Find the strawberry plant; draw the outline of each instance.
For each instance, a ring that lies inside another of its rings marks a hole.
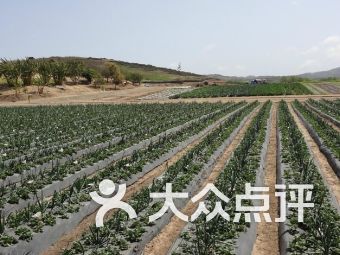
[[[339,111],[340,104],[337,104],[337,101],[331,101],[323,99],[319,101],[311,99],[307,100],[307,102],[314,107],[332,117],[333,117],[339,121],[340,121],[340,109]]]
[[[229,213],[231,221],[227,221],[218,215],[209,222],[201,215],[194,223],[190,223],[187,231],[182,232],[182,239],[181,246],[175,250],[175,254],[197,254],[201,255],[218,254],[233,254],[234,248],[234,242],[240,232],[245,232],[249,224],[245,222],[243,218],[237,224],[232,221],[235,211],[235,198],[236,194],[244,194],[244,183],[255,183],[256,176],[256,172],[259,166],[259,157],[265,139],[266,127],[265,129],[271,106],[271,102],[266,102],[252,122],[240,144],[235,151],[229,162],[216,181],[215,186],[231,200],[227,204],[221,200],[223,208]],[[214,195],[210,195],[205,199],[207,208],[211,212],[218,199]]]
[[[298,101],[296,101],[298,100],[294,101],[294,105],[296,108],[311,125],[312,127],[317,133],[323,141],[326,146],[331,150],[338,159],[340,159],[340,135],[337,131],[318,115],[314,112],[305,107],[305,106]]]
[[[319,172],[314,164],[310,159],[310,154],[307,146],[292,116],[289,111],[286,103],[281,102],[279,109],[279,123],[284,161],[290,166],[284,172],[284,177],[287,184],[299,184],[312,183],[314,186],[312,200],[314,204],[314,208],[306,208],[304,212],[304,223],[298,223],[297,216],[294,212],[289,217],[289,230],[294,239],[289,244],[289,251],[295,254],[338,254],[340,251],[340,238],[338,234],[340,231],[340,217],[331,203],[329,198],[330,196],[328,189],[324,184]],[[302,110],[300,105],[296,105]]]
[[[207,163],[210,157],[219,146],[224,142],[247,114],[258,104],[252,103],[233,115],[201,141],[197,146],[192,149],[182,158],[173,165],[169,167],[161,177],[156,179],[150,187],[142,190],[132,197],[129,202],[133,205],[138,208],[139,216],[137,219],[125,221],[125,222],[120,221],[123,213],[116,213],[106,223],[111,232],[116,234],[116,238],[122,239],[132,243],[139,242],[143,237],[143,233],[147,231],[148,226],[152,226],[154,224],[148,222],[148,216],[149,216],[155,213],[162,207],[162,203],[151,201],[148,195],[149,192],[160,192],[164,191],[166,183],[171,182],[173,185],[173,192],[181,192],[189,183],[201,170],[203,165]],[[85,245],[87,250],[94,251],[93,247],[90,246],[86,240],[91,237],[92,234],[90,230],[80,241],[84,247]],[[111,238],[109,247],[114,250],[120,248],[113,238]],[[77,243],[76,246],[66,251],[66,254],[72,251],[76,255]]]

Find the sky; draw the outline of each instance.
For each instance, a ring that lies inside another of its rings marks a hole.
[[[340,0],[162,0],[29,0],[1,0],[0,5],[0,57],[12,59],[27,57],[69,56],[102,57],[131,62],[143,63],[175,69],[180,62],[183,70],[203,74],[215,74],[244,76],[248,75],[289,75],[330,69],[340,66]]]

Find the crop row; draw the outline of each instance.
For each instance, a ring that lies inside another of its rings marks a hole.
[[[324,100],[316,101],[318,100],[309,99],[307,102],[307,103],[321,111],[326,114],[334,118],[339,121],[340,121],[340,111],[339,109],[340,105],[338,106],[330,101]]]
[[[206,122],[197,122],[188,129],[178,133],[177,135],[163,137],[158,142],[150,144],[147,149],[135,152],[131,158],[122,159],[115,164],[101,171],[97,172],[89,178],[85,177],[77,180],[73,185],[59,192],[55,192],[51,199],[47,201],[37,198],[37,203],[34,205],[30,205],[21,211],[10,214],[5,221],[5,230],[2,236],[5,240],[2,245],[7,246],[15,244],[17,239],[30,241],[33,237],[33,232],[38,233],[44,230],[44,226],[53,226],[63,219],[69,218],[72,220],[72,215],[82,211],[85,205],[91,200],[88,194],[93,191],[99,182],[103,179],[111,179],[117,182],[129,179],[133,175],[145,170],[143,166],[147,166],[161,155],[168,151],[181,141],[191,135],[196,133],[215,119],[213,119]],[[244,108],[244,111],[252,107],[251,105]]]
[[[197,178],[207,166],[211,158],[218,149],[228,138],[232,134],[233,130],[239,126],[241,122],[249,113],[253,109],[256,104],[253,103],[232,116],[216,130],[211,133],[177,162],[169,167],[164,174],[153,181],[153,184],[137,193],[128,203],[136,209],[138,216],[136,219],[128,220],[127,215],[123,212],[114,213],[107,221],[104,227],[97,229],[94,225],[90,227],[90,231],[84,235],[79,241],[73,243],[72,248],[64,252],[64,254],[119,254],[124,251],[126,253],[133,252],[140,253],[146,240],[159,231],[160,226],[163,222],[161,218],[149,224],[148,217],[161,209],[163,202],[159,201],[152,201],[150,198],[150,192],[164,192],[166,183],[172,183],[172,192],[181,192],[189,187],[192,192],[193,185],[197,184]]]
[[[173,255],[186,254],[196,254],[200,255],[217,254],[234,254],[236,249],[235,244],[238,237],[241,232],[246,232],[249,225],[241,215],[239,223],[234,223],[236,205],[235,200],[236,194],[244,194],[245,183],[256,184],[256,178],[260,164],[260,158],[261,151],[265,145],[266,128],[267,124],[266,120],[268,119],[271,106],[271,102],[266,102],[247,130],[244,137],[231,158],[215,182],[215,186],[225,195],[231,200],[227,203],[221,200],[211,193],[205,198],[205,204],[208,210],[212,212],[217,202],[221,202],[223,208],[230,216],[229,222],[220,215],[215,216],[212,220],[206,222],[206,217],[202,215],[196,219],[193,223],[189,223],[187,227],[183,230],[181,235],[175,246],[171,251]],[[243,205],[252,205],[248,202]]]
[[[1,199],[0,202],[0,207],[4,206],[7,202],[7,207],[11,208],[10,204],[18,204],[21,200],[21,204],[26,204],[23,200],[33,201],[37,194],[43,193],[44,196],[48,196],[51,191],[51,183],[56,184],[57,188],[62,188],[63,185],[57,184],[56,183],[64,181],[66,177],[73,179],[72,175],[82,171],[87,172],[87,176],[93,171],[85,171],[85,169],[89,169],[97,163],[126,147],[126,145],[132,143],[119,143],[103,150],[99,150],[91,154],[85,156],[78,160],[72,162],[68,162],[63,165],[57,165],[50,169],[42,171],[37,175],[33,175],[25,177],[17,184],[11,184],[0,188]],[[237,104],[227,104],[221,111],[215,112],[200,120],[205,120],[203,121],[195,121],[186,127],[174,133],[160,137],[159,141],[164,143],[164,144],[157,142],[157,146],[152,144],[148,145],[152,147],[159,146],[164,149],[168,149],[175,144],[189,136],[193,135],[221,117],[245,104],[243,103],[239,103]],[[134,162],[136,160],[136,156],[145,150],[140,149],[133,152],[132,158],[128,160]],[[102,169],[94,169],[97,171],[111,171],[114,163],[112,163]],[[126,176],[121,176],[121,179],[126,179]],[[12,208],[19,208],[16,206],[12,206]],[[67,183],[72,183],[72,181],[67,181]],[[128,175],[128,171],[124,173]]]
[[[304,208],[304,222],[298,222],[297,213],[296,208],[289,208],[288,220],[285,224],[288,231],[287,251],[293,254],[340,254],[340,217],[334,206],[337,202],[332,202],[331,194],[325,185],[320,174],[311,157],[308,147],[291,114],[286,103],[281,102],[279,106],[279,123],[281,151],[281,170],[285,184],[313,184],[314,186],[312,199],[311,203],[314,203],[314,208]],[[284,238],[287,233],[283,233]]]
[[[3,122],[0,128],[0,140],[1,148],[0,155],[2,161],[30,153],[38,152],[42,149],[52,147],[56,147],[57,152],[62,148],[69,147],[68,143],[72,141],[79,141],[71,145],[73,149],[101,142],[109,137],[116,136],[123,136],[130,133],[141,132],[145,129],[147,131],[156,121],[167,126],[178,125],[181,121],[197,117],[220,108],[222,104],[190,104],[170,105],[157,104],[147,105],[141,104],[139,105],[115,105],[65,106],[51,107],[45,106],[28,108],[30,107],[0,108],[0,115]],[[65,142],[66,146],[62,146]]]
[[[242,85],[227,85],[223,86],[219,85],[209,86],[198,88],[192,91],[183,93],[170,98],[195,98],[218,97],[222,97],[245,96],[261,96],[284,95],[312,94],[303,84],[299,83],[274,83],[272,84],[266,84],[248,85],[250,84]]]
[[[157,114],[150,115],[151,120],[146,123],[142,121],[133,124],[134,126],[133,130],[131,129],[126,129],[123,134],[117,134],[123,136],[123,140],[119,144],[126,143],[126,146],[137,141],[145,139],[163,131],[171,127],[177,126],[186,122],[189,120],[210,112],[213,110],[219,110],[226,106],[225,105],[219,104],[212,106],[214,104],[200,104],[202,105],[194,104],[182,104],[176,107],[170,106],[163,106],[164,107],[164,112],[161,111],[163,108],[159,109],[155,111]],[[44,155],[39,154],[34,154],[30,156],[25,156],[18,162],[14,161],[9,164],[0,163],[0,178],[4,179],[6,176],[10,176],[16,173],[19,174],[29,169],[34,168],[38,165],[41,165],[54,159],[55,164],[59,158],[68,158],[75,153],[75,149],[70,146],[64,149],[61,149],[51,152],[47,150]],[[109,141],[114,138],[112,135],[108,135],[104,138]],[[128,122],[128,120],[124,120],[124,115],[121,115],[122,122]],[[143,119],[149,116],[141,113],[140,113]],[[168,113],[167,107],[171,108],[172,114]],[[140,107],[135,105],[136,109]],[[152,108],[152,105],[148,106]],[[89,147],[89,144],[85,145]],[[114,111],[113,107],[112,111]]]
[[[305,107],[303,104],[296,100],[293,104],[296,108],[309,123],[319,136],[322,140],[324,144],[328,147],[338,160],[339,158],[340,160],[340,133],[338,132],[324,120],[317,114],[314,112]]]

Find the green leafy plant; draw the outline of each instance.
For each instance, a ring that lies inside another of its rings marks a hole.
[[[20,227],[18,228],[17,228],[15,232],[16,234],[17,235],[18,235],[20,240],[23,240],[28,241],[32,239],[32,234],[31,230],[25,227]]]

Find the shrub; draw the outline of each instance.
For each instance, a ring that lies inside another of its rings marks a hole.
[[[131,73],[129,74],[127,79],[130,81],[134,83],[136,83],[140,84],[143,78],[143,77],[141,73],[137,73],[138,72],[134,73]]]

